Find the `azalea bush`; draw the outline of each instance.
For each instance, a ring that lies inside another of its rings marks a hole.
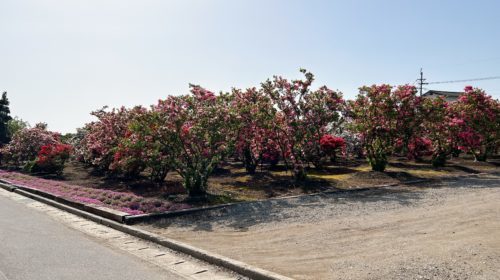
[[[346,143],[344,139],[340,137],[336,137],[332,135],[328,134],[323,136],[320,140],[320,146],[322,151],[326,156],[330,157],[333,162],[337,161],[336,160],[337,155],[338,151],[339,151],[346,146]]]
[[[170,96],[164,100],[160,100],[154,110],[165,115],[165,139],[172,148],[171,158],[173,162],[173,167],[183,179],[183,184],[190,196],[195,197],[205,196],[208,184],[208,178],[223,158],[230,150],[231,142],[234,138],[234,132],[231,128],[234,119],[229,109],[227,96],[223,95],[216,96],[214,93],[196,85],[191,85],[191,94],[183,96]]]
[[[135,115],[143,112],[144,108],[140,107],[136,107],[132,109],[127,109],[123,107],[119,109],[114,109],[106,112],[106,107],[102,109],[90,113],[98,119],[88,124],[84,127],[85,133],[83,137],[79,142],[79,146],[76,152],[76,156],[85,163],[89,164],[102,171],[109,171],[111,164],[114,160],[116,150],[120,142],[127,132],[129,124]]]
[[[387,158],[393,150],[394,145],[397,134],[397,121],[398,113],[395,109],[395,101],[392,97],[392,87],[388,85],[373,86],[360,88],[360,92],[354,101],[349,101],[349,111],[350,123],[352,131],[359,134],[362,141],[369,164],[374,171],[384,171],[388,162]]]
[[[163,184],[171,171],[182,176],[184,186],[190,196],[205,196],[209,178],[214,170],[229,157],[242,161],[248,174],[255,173],[258,166],[265,164],[272,167],[281,162],[287,170],[291,169],[295,180],[301,181],[307,178],[307,167],[321,168],[329,162],[335,162],[340,153],[346,158],[366,158],[374,171],[385,171],[389,156],[396,155],[418,160],[431,155],[433,166],[443,166],[450,155],[459,150],[472,153],[477,160],[483,160],[499,147],[500,123],[499,102],[486,95],[483,90],[467,87],[458,101],[450,104],[441,98],[430,99],[418,97],[415,86],[405,85],[394,87],[385,84],[362,87],[354,100],[346,102],[340,93],[325,86],[313,90],[314,74],[302,69],[303,79],[291,80],[276,76],[256,87],[244,90],[234,89],[229,93],[216,94],[199,86],[191,85],[190,95],[169,96],[149,108],[142,107],[111,109],[104,108],[92,113],[96,120],[86,125],[75,134],[67,134],[63,141],[75,147],[64,146],[60,136],[39,125],[33,128],[20,128],[13,137],[13,142],[1,149],[2,162],[18,166],[28,166],[33,170],[49,170],[53,173],[60,173],[72,150],[75,158],[105,172],[130,177],[147,176],[156,184]]]
[[[416,136],[412,136],[414,137],[411,137],[409,142],[407,145],[407,150],[406,154],[408,159],[421,160],[424,156],[428,156],[432,155],[432,142],[430,139]]]
[[[11,142],[0,150],[2,157],[2,163],[13,165],[19,167],[23,167],[30,162],[36,160],[42,147],[45,146],[55,145],[60,143],[60,134],[47,130],[47,124],[40,123],[31,128],[23,128],[17,131],[13,136]]]
[[[68,160],[72,151],[72,146],[67,144],[58,143],[54,144],[50,144],[42,146],[35,161],[29,164],[29,171],[35,173],[47,173],[52,174],[61,175],[63,171],[65,162]]]
[[[321,168],[324,164],[325,158],[335,158],[335,153],[332,154],[333,150],[326,150],[321,148],[321,141],[328,131],[337,128],[341,122],[341,115],[345,108],[345,103],[342,97],[342,93],[331,90],[325,86],[324,86],[319,89],[303,96],[303,104],[301,104],[304,124],[306,131],[306,143],[305,148],[306,158],[318,168]],[[337,138],[333,138],[338,141],[344,141]]]
[[[72,149],[72,145],[63,144],[59,133],[52,132],[48,130],[46,124],[41,123],[32,128],[20,128],[13,136],[12,141],[1,149],[2,159],[2,163],[23,169],[29,172],[38,173],[44,173],[60,175],[63,170],[65,162],[69,159]]]
[[[131,174],[146,170],[151,181],[159,184],[163,183],[169,171],[174,169],[173,162],[173,158],[176,154],[172,139],[172,134],[167,125],[168,121],[168,114],[154,106],[151,110],[144,111],[140,114],[136,114],[134,118],[129,124],[128,130],[118,146],[110,169],[119,170],[124,173]]]
[[[450,113],[455,120],[457,132],[459,149],[466,152],[471,152],[474,156],[476,160],[483,161],[498,147],[500,135],[500,102],[487,95],[483,90],[468,86],[456,102],[452,103],[450,107]]]
[[[272,100],[261,90],[255,88],[251,88],[244,91],[236,89],[233,90],[231,98],[231,106],[236,120],[235,125],[235,147],[238,157],[242,159],[246,170],[250,174],[254,174],[258,164],[266,160],[270,162],[276,161],[279,157],[279,152],[278,139],[272,128],[275,118],[276,110],[273,106]]]
[[[420,159],[429,152],[429,141],[422,136],[422,122],[425,117],[422,113],[422,102],[423,98],[417,95],[417,90],[415,86],[407,85],[402,85],[393,90],[391,96],[393,100],[394,109],[396,114],[396,131],[397,142],[395,146],[396,151],[410,159]]]
[[[451,152],[452,148],[453,128],[455,125],[457,120],[453,120],[450,116],[448,106],[449,106],[445,99],[441,97],[429,98],[424,100],[423,105],[423,111],[425,115],[425,118],[423,122],[423,127],[426,137],[432,142],[432,165],[436,167],[440,167],[445,165],[448,156]]]
[[[308,161],[321,165],[321,158],[320,139],[326,133],[329,126],[335,126],[339,120],[341,108],[343,104],[342,94],[338,92],[331,90],[324,86],[314,92],[310,88],[314,79],[314,75],[302,68],[301,70],[305,77],[303,80],[295,80],[289,81],[281,77],[277,77],[262,84],[263,91],[270,97],[273,102],[274,106],[278,110],[272,127],[285,164],[292,166],[294,178],[299,181],[304,180],[307,174],[305,168]]]

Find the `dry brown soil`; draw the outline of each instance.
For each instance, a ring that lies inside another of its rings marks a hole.
[[[489,162],[475,162],[470,158],[455,158],[449,161],[446,167],[435,169],[427,162],[418,163],[400,158],[392,158],[386,172],[371,172],[366,160],[341,161],[322,170],[308,169],[309,179],[301,184],[296,184],[292,178],[290,172],[285,170],[283,165],[270,170],[266,167],[260,168],[252,175],[247,174],[241,163],[237,162],[223,163],[211,176],[208,183],[208,192],[213,195],[213,199],[207,204],[215,204],[240,201],[248,201],[334,190],[341,190],[392,183],[402,183],[418,179],[435,178],[494,171],[498,168],[500,160],[496,159]],[[160,186],[153,184],[144,176],[132,179],[109,176],[97,173],[93,169],[73,161],[66,165],[63,178],[54,178],[72,184],[97,188],[111,189],[117,191],[130,192],[141,196],[158,198],[160,199],[169,197],[176,200],[183,200],[186,196],[182,184],[182,178],[175,172],[169,173],[164,184]]]
[[[464,179],[411,187],[405,186],[350,193],[339,193],[246,204],[231,209],[212,211],[207,213],[164,220],[153,224],[138,225],[143,228],[239,260],[298,279],[500,279],[500,177],[491,175],[478,178]]]

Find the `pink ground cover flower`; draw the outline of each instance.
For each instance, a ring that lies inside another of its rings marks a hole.
[[[67,184],[59,181],[44,179],[23,174],[22,173],[0,170],[0,179],[4,180],[13,184],[49,193],[53,195],[59,196],[72,201],[106,207],[124,212],[133,215],[148,213],[156,213],[190,208],[191,206],[186,204],[174,203],[162,200],[146,198],[129,193],[113,191],[80,186]]]

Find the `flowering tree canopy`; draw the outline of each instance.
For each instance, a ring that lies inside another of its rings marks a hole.
[[[129,125],[129,130],[120,143],[114,157],[112,168],[120,170],[123,172],[131,173],[145,169],[149,170],[150,179],[154,182],[158,183],[162,183],[169,171],[173,169],[173,156],[176,155],[171,139],[172,136],[167,124],[169,120],[168,115],[153,105],[152,109],[136,115]]]
[[[424,116],[422,113],[422,97],[417,96],[417,91],[415,86],[407,85],[403,85],[397,87],[392,93],[392,97],[394,101],[394,109],[396,112],[396,135],[398,143],[397,148],[400,148],[401,153],[411,159],[417,159],[426,154],[429,142],[421,137],[420,138],[422,120]]]
[[[326,87],[322,87],[316,91],[311,91],[310,87],[314,79],[314,75],[302,68],[301,71],[305,76],[305,80],[297,80],[289,81],[281,77],[274,77],[274,80],[269,80],[263,83],[262,87],[264,91],[271,99],[277,109],[276,118],[273,124],[273,129],[285,163],[292,165],[294,176],[296,180],[302,180],[306,178],[305,165],[308,159],[308,155],[307,151],[312,151],[319,158],[321,151],[319,142],[329,125],[334,125],[339,118],[339,112],[343,101],[341,93],[336,92],[331,90]]]
[[[204,195],[206,191],[208,178],[214,169],[229,150],[233,136],[231,129],[234,118],[230,112],[226,95],[217,95],[199,86],[191,85],[191,95],[181,96],[170,96],[165,100],[160,100],[155,109],[165,115],[167,122],[165,123],[168,135],[166,139],[173,148],[172,160],[174,168],[184,180],[184,186],[192,196]]]
[[[392,87],[388,85],[373,86],[360,88],[360,92],[355,100],[349,102],[349,115],[351,122],[351,129],[360,135],[366,154],[369,163],[374,171],[384,171],[387,164],[387,157],[392,151],[396,134],[397,121],[398,113],[395,109],[395,102],[392,96]]]
[[[115,152],[122,138],[124,137],[128,130],[128,126],[134,115],[143,112],[144,108],[140,107],[136,107],[132,109],[127,109],[123,107],[119,109],[113,109],[109,112],[105,111],[106,107],[102,109],[92,112],[93,117],[94,115],[98,120],[90,123],[85,126],[86,133],[80,142],[80,146],[77,150],[77,156],[86,162],[103,171],[109,170],[110,166],[114,159]]]
[[[248,173],[254,173],[260,163],[276,164],[281,160],[287,168],[292,167],[294,177],[297,181],[306,179],[306,168],[311,164],[320,169],[329,159],[334,161],[340,150],[344,156],[366,157],[373,171],[384,171],[390,155],[406,155],[410,160],[432,155],[432,165],[443,166],[449,156],[459,149],[474,154],[476,160],[484,160],[500,146],[500,103],[480,89],[467,87],[457,101],[449,104],[442,98],[420,98],[414,86],[406,85],[395,87],[386,84],[361,87],[356,99],[346,102],[341,93],[324,86],[313,91],[314,74],[302,69],[303,79],[291,80],[276,76],[255,87],[244,90],[234,89],[229,93],[216,94],[199,86],[190,85],[191,91],[188,95],[170,96],[147,109],[141,106],[106,110],[106,107],[91,114],[98,118],[73,134],[66,135],[63,142],[59,134],[48,131],[45,125],[39,124],[32,128],[17,120],[12,120],[12,143],[1,147],[2,162],[59,174],[73,149],[76,158],[98,169],[128,176],[147,174],[155,183],[163,183],[169,171],[176,171],[183,179],[183,185],[191,196],[205,195],[211,172],[229,155],[242,160]]]
[[[18,166],[23,166],[27,163],[36,159],[42,146],[53,145],[59,143],[60,135],[61,134],[49,131],[48,132],[46,124],[40,123],[31,128],[24,128],[18,131],[13,137],[10,143],[2,148],[1,153],[3,162],[9,162]]]
[[[463,93],[450,107],[450,114],[453,116],[454,124],[458,131],[458,136],[459,148],[464,151],[473,153],[476,160],[486,160],[488,154],[491,154],[500,143],[500,102],[487,95],[483,90],[469,86],[465,88]]]
[[[262,91],[255,88],[250,88],[245,91],[234,89],[232,93],[232,97],[231,106],[236,119],[236,144],[235,142],[237,155],[242,158],[247,172],[254,173],[257,166],[264,159],[271,159],[272,155],[279,154],[279,148],[276,137],[272,129],[276,112],[271,99]]]
[[[452,132],[449,128],[453,126],[453,124],[449,114],[448,105],[444,98],[440,97],[436,98],[428,98],[423,101],[423,113],[425,116],[423,123],[424,134],[432,143],[432,164],[436,167],[442,166],[445,164],[447,155],[451,152],[452,144]]]

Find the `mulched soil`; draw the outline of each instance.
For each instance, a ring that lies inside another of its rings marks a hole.
[[[219,166],[209,180],[209,202],[192,202],[199,206],[241,201],[257,200],[271,198],[312,193],[330,190],[342,190],[360,187],[394,183],[402,183],[418,179],[444,177],[494,171],[498,169],[500,160],[496,158],[488,162],[475,162],[470,158],[455,158],[449,161],[446,167],[436,169],[431,166],[429,162],[420,162],[416,163],[402,158],[392,158],[386,172],[372,172],[364,159],[339,162],[335,165],[328,166],[319,171],[309,167],[309,178],[305,183],[297,184],[292,180],[290,171],[279,165],[270,171],[267,166],[259,167],[254,175],[247,174],[242,164],[237,162],[224,163]],[[145,176],[137,179],[130,179],[119,177],[112,177],[97,173],[91,168],[77,162],[71,162],[66,165],[63,178],[56,178],[72,184],[95,188],[132,193],[143,197],[165,199],[178,202],[187,201],[187,196],[182,186],[182,178],[174,172],[169,173],[164,184],[160,186],[151,183]]]

